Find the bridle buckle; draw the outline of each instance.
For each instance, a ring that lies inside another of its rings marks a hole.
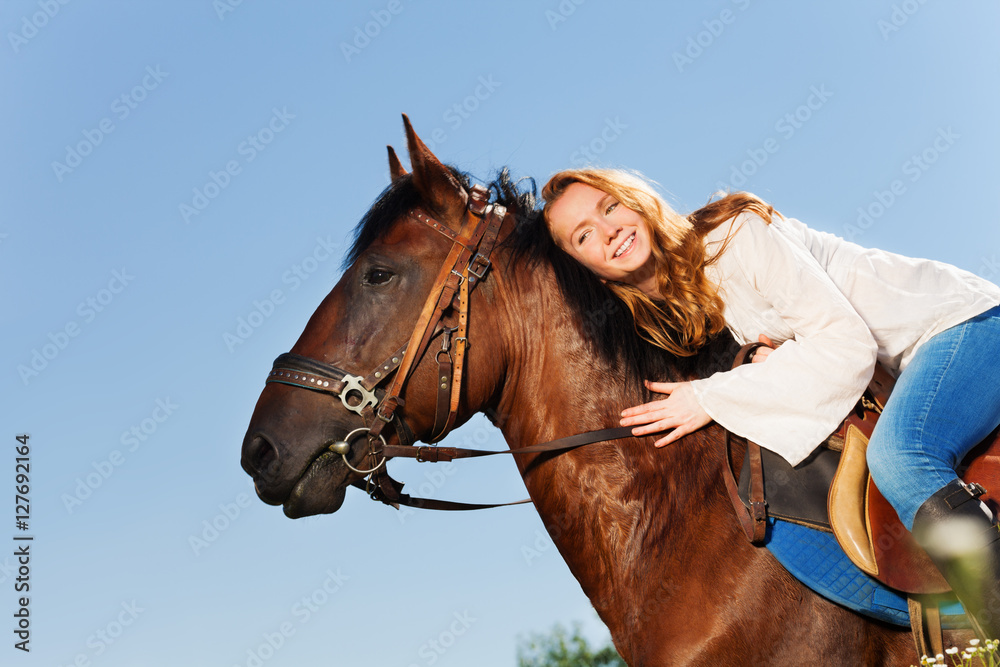
[[[481,282],[484,278],[486,273],[491,266],[491,260],[477,252],[468,263],[467,272]],[[480,267],[478,271],[474,268],[478,265]]]

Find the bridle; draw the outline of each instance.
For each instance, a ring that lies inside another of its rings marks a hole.
[[[437,443],[449,433],[457,418],[468,339],[469,294],[486,278],[501,227],[508,214],[504,206],[488,203],[488,190],[476,184],[470,190],[460,232],[456,233],[417,207],[408,215],[453,241],[408,341],[365,376],[354,375],[339,367],[289,352],[277,357],[265,383],[278,383],[325,393],[339,398],[344,408],[361,416],[368,425],[354,429],[344,439],[329,446],[328,450],[341,456],[348,467],[363,477],[352,484],[365,490],[371,498],[396,507],[400,505],[443,510],[481,509],[532,502],[528,499],[506,503],[478,504],[412,497],[402,493],[402,484],[388,476],[384,465],[390,458],[405,457],[431,462],[501,454],[526,454],[564,451],[592,443],[633,437],[628,426],[588,432],[518,449],[498,451],[415,445],[416,437],[398,409],[403,407],[405,385],[435,337],[442,336],[442,346],[435,356],[438,368],[435,419],[428,442]],[[359,469],[350,463],[351,441],[367,434],[367,469]],[[387,425],[393,424],[399,444],[389,445],[381,433]],[[454,327],[445,326],[442,319],[452,309],[458,316]]]
[[[403,393],[408,380],[436,336],[442,336],[442,346],[435,356],[437,364],[437,398],[434,424],[428,442],[438,442],[452,429],[457,417],[468,338],[468,314],[470,293],[484,280],[491,265],[491,256],[507,213],[505,206],[488,203],[488,190],[476,184],[470,189],[460,231],[457,233],[418,207],[409,212],[409,216],[448,238],[452,244],[408,341],[365,376],[355,375],[336,366],[296,354],[286,353],[277,357],[265,383],[278,383],[329,394],[339,398],[344,408],[361,416],[368,425],[353,430],[345,439],[330,446],[330,450],[342,456],[346,465],[359,474],[370,475],[363,488],[375,499],[391,504],[398,504],[403,497],[398,490],[403,486],[384,473],[385,461],[395,456],[411,456],[419,460],[442,460],[433,447],[416,447],[414,433],[398,410],[404,405]],[[352,440],[363,434],[368,436],[367,469],[356,468],[348,459]],[[389,446],[381,432],[389,423],[394,425],[399,445]],[[442,322],[449,309],[457,313],[457,324],[451,328]]]

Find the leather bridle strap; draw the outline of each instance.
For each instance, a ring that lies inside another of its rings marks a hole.
[[[366,378],[354,376],[335,366],[296,354],[284,353],[276,358],[265,384],[278,383],[328,394],[340,399],[345,408],[364,417],[371,422],[372,408],[384,395],[385,391],[377,386],[394,370],[402,356],[403,347],[384,361]],[[402,445],[412,445],[416,440],[412,430],[404,419],[395,420],[397,437]]]
[[[482,221],[473,238],[481,238],[475,252],[466,265],[461,275],[457,308],[457,323],[453,338],[445,338],[445,345],[453,341],[454,358],[449,350],[445,356],[439,351],[438,399],[434,424],[428,442],[438,442],[450,432],[456,420],[460,402],[464,368],[465,354],[469,344],[468,329],[470,293],[485,277],[486,272],[491,266],[490,257],[506,212],[504,207],[495,204],[484,209]],[[470,208],[475,215],[475,209],[471,203]]]
[[[436,446],[409,446],[387,445],[381,449],[389,458],[402,457],[410,457],[422,462],[445,462],[461,458],[471,458],[503,454],[533,454],[565,451],[585,445],[632,437],[632,427],[617,427],[587,432],[517,449],[499,450],[483,450],[464,448]]]
[[[391,422],[395,410],[402,402],[401,395],[415,362],[423,356],[433,335],[436,323],[440,321],[444,313],[449,307],[463,277],[456,269],[471,260],[485,227],[478,224],[475,229],[477,233],[470,239],[466,231],[479,220],[473,213],[471,206],[466,208],[462,232],[456,235],[447,227],[436,222],[419,209],[415,209],[411,215],[453,240],[452,246],[440,270],[415,326],[402,360],[384,399],[374,413],[379,418],[372,426],[370,437],[377,438],[384,424]],[[472,187],[472,195],[478,197],[480,192],[485,196],[485,189]]]
[[[482,450],[448,447],[424,447],[389,445],[383,446],[382,451],[389,458],[400,456],[411,457],[427,462],[450,461],[456,458],[467,458],[506,454],[536,454],[567,451],[586,445],[633,437],[632,427],[618,427],[582,433],[518,449],[498,450]],[[384,473],[380,473],[378,486],[372,489],[362,480],[356,480],[351,484],[366,491],[374,499],[390,505],[449,511],[459,511],[485,509],[529,503],[531,498],[513,502],[488,504],[470,503],[413,497],[401,492],[403,485]]]
[[[387,480],[389,484],[383,484],[377,487],[378,491],[374,492],[363,480],[354,480],[352,485],[365,491],[374,499],[398,508],[399,505],[423,509],[447,511],[463,511],[487,509],[531,503],[531,499],[525,499],[518,501],[503,503],[489,503],[483,504],[415,497],[401,493],[402,484],[388,477],[387,473],[382,473],[379,480]],[[392,489],[387,493],[386,488]]]

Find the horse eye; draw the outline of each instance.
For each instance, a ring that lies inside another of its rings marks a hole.
[[[364,276],[364,282],[369,285],[380,285],[388,283],[392,278],[394,274],[388,270],[380,269],[372,269]]]

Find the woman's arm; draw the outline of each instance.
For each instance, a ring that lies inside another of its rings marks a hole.
[[[756,215],[742,215],[720,262],[733,269],[723,285],[727,306],[727,320],[740,316],[741,306],[759,302],[766,311],[755,315],[793,332],[793,336],[777,348],[766,352],[767,364],[750,364],[694,382],[652,384],[649,388],[671,396],[626,411],[623,425],[643,424],[642,434],[669,428],[676,429],[656,443],[667,444],[714,419],[728,429],[778,453],[795,465],[831,433],[856,401],[872,376],[878,348],[867,326],[809,251],[780,229],[770,227]],[[745,303],[729,303],[740,298]]]

